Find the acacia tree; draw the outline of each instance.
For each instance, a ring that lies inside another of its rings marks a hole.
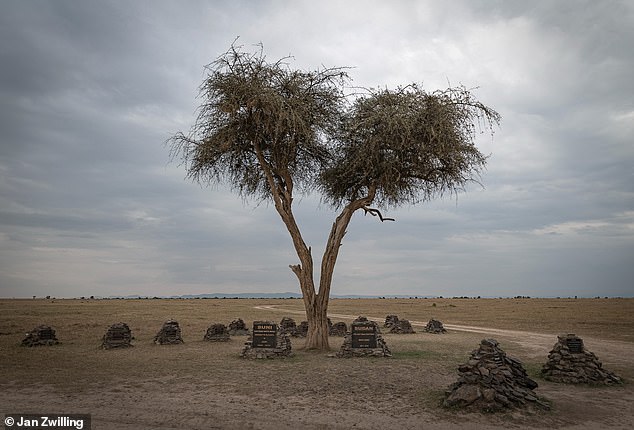
[[[242,196],[272,201],[291,237],[300,264],[289,266],[298,279],[309,325],[306,349],[328,349],[327,311],[333,274],[341,243],[354,213],[363,210],[386,221],[381,212],[385,208],[418,203],[446,193],[463,190],[466,183],[477,179],[487,160],[473,144],[479,126],[491,127],[501,119],[498,113],[474,99],[470,91],[462,87],[429,93],[414,84],[395,89],[367,90],[360,94],[345,95],[348,76],[344,68],[329,68],[312,71],[292,70],[284,59],[271,63],[267,61],[261,48],[255,53],[245,52],[235,45],[205,68],[207,73],[199,94],[202,99],[195,122],[188,134],[178,132],[168,140],[172,158],[180,158],[186,168],[188,177],[200,183],[225,183]],[[339,211],[331,229],[322,259],[319,281],[315,282],[311,247],[306,244],[293,214],[293,199],[296,192],[308,192],[320,191],[323,199]]]

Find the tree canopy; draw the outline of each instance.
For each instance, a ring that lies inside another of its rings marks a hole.
[[[341,123],[332,161],[320,174],[323,195],[334,205],[340,206],[363,195],[375,193],[374,202],[378,206],[414,204],[448,191],[452,192],[462,189],[467,182],[476,179],[487,161],[474,144],[477,128],[483,125],[490,127],[499,121],[499,114],[481,103],[473,99],[471,93],[462,87],[428,93],[413,84],[393,90],[377,90],[356,99],[350,109],[345,112]]]
[[[304,191],[312,190],[324,166],[332,162],[332,155],[325,143],[325,137],[333,135],[339,124],[345,100],[342,88],[348,77],[343,69],[336,68],[307,72],[291,70],[284,59],[269,64],[261,50],[255,54],[242,52],[239,47],[234,47],[206,67],[208,75],[201,86],[199,95],[203,100],[195,123],[188,136],[179,133],[171,139],[173,154],[179,154],[187,166],[188,176],[196,181],[226,183],[240,192],[243,197],[256,196],[266,199],[271,197],[271,185],[267,180],[264,168],[270,169],[276,182],[286,188],[297,184]]]

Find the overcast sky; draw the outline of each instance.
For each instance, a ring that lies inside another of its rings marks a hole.
[[[480,296],[634,296],[634,15],[634,1],[254,1],[0,1],[0,297],[146,295],[195,294],[213,292],[299,292],[298,282],[287,265],[298,263],[290,239],[273,206],[244,201],[222,187],[204,188],[185,179],[184,167],[170,162],[165,140],[177,131],[187,132],[195,117],[198,87],[203,78],[203,67],[229,48],[237,36],[246,49],[261,42],[270,61],[292,54],[291,67],[312,70],[320,67],[350,66],[354,85],[387,88],[418,81],[429,91],[459,84],[475,89],[476,97],[502,114],[502,124],[493,137],[485,133],[477,138],[477,146],[490,157],[482,186],[474,185],[461,195],[383,213],[397,220],[388,224],[358,213],[351,222],[335,273],[332,294]],[[296,216],[317,260],[336,214],[315,195],[297,199]]]

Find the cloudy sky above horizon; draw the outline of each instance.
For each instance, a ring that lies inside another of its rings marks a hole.
[[[355,86],[392,87],[417,81],[430,91],[460,84],[475,89],[476,97],[502,114],[502,123],[494,136],[478,135],[477,146],[490,157],[482,186],[471,185],[465,193],[385,213],[397,221],[389,224],[357,213],[348,230],[335,273],[332,294],[483,296],[634,296],[634,87],[634,3],[626,1],[343,1],[133,1],[0,1],[0,297],[56,296],[169,295],[220,292],[299,292],[298,282],[287,266],[297,262],[289,236],[272,206],[244,201],[223,187],[205,188],[186,180],[183,167],[171,161],[164,141],[177,131],[187,131],[193,122],[204,66],[228,49],[237,36],[246,49],[261,42],[269,60],[292,55],[291,66],[301,69],[348,66]],[[313,194],[297,199],[296,217],[318,261],[335,213]]]

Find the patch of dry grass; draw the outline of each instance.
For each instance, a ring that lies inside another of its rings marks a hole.
[[[303,311],[301,300],[237,300],[233,299],[167,300],[0,300],[0,316],[1,382],[18,380],[24,383],[42,381],[72,389],[99,381],[104,382],[115,379],[140,380],[172,378],[195,379],[202,375],[234,372],[236,368],[272,366],[282,372],[288,366],[305,371],[334,364],[322,354],[299,351],[302,339],[293,339],[297,356],[286,363],[258,363],[246,365],[237,358],[245,338],[235,337],[227,344],[203,342],[202,338],[208,326],[216,322],[228,323],[235,318],[243,318],[248,325],[259,319],[279,321],[286,310]],[[335,314],[379,316],[393,314],[412,320],[425,321],[434,316],[447,324],[468,324],[518,330],[524,329],[556,333],[567,331],[631,342],[634,331],[634,299],[429,299],[334,299],[329,309]],[[405,366],[425,364],[446,373],[452,373],[458,364],[464,361],[483,336],[476,333],[451,332],[446,335],[385,335],[399,365]],[[120,321],[128,323],[133,331],[135,348],[107,351],[99,349],[101,338],[109,325]],[[48,348],[23,348],[19,345],[25,333],[40,324],[48,324],[56,329],[61,345]],[[152,343],[153,337],[166,319],[177,319],[181,325],[185,344],[178,346],[159,346]],[[509,341],[504,346],[510,353],[522,355],[522,347]],[[284,310],[276,311],[255,309],[256,305],[275,305]],[[331,348],[339,348],[342,338],[331,338]],[[337,367],[345,367],[345,361],[337,360]],[[289,314],[299,322],[303,315]],[[335,322],[343,318],[332,317]]]

